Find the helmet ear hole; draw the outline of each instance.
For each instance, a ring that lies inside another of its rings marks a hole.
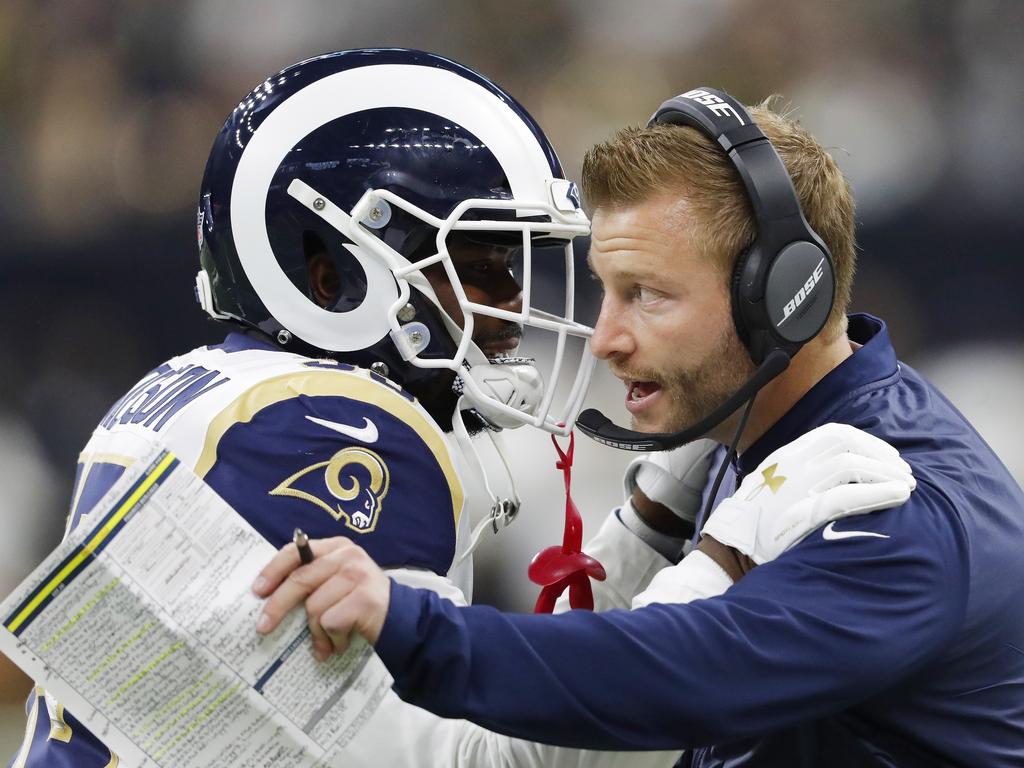
[[[308,230],[303,233],[303,248],[308,276],[309,295],[321,308],[330,308],[336,302],[341,286],[339,273],[322,240],[316,233]]]

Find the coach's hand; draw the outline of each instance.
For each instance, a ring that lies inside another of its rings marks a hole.
[[[312,563],[301,565],[297,549],[291,543],[282,548],[260,573],[252,588],[258,596],[267,598],[257,625],[257,633],[266,634],[274,630],[289,611],[304,602],[316,656],[323,662],[332,652],[342,653],[347,648],[352,631],[359,632],[371,645],[377,641],[384,623],[390,600],[390,580],[362,548],[342,536],[329,539],[309,541],[315,558]]]

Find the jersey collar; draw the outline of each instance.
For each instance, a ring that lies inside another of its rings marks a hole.
[[[281,348],[275,345],[270,341],[266,339],[258,337],[254,334],[247,333],[236,331],[232,331],[227,335],[225,339],[221,344],[208,346],[212,350],[219,350],[228,353],[255,350],[267,350],[282,351]]]
[[[885,387],[899,378],[899,366],[884,321],[868,314],[851,314],[849,318],[848,337],[862,346],[809,390],[786,414],[739,457],[736,466],[741,477],[756,468],[771,452],[795,439],[809,430],[836,419],[835,414],[843,410],[850,401],[873,389]]]

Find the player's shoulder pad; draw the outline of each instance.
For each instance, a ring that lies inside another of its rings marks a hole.
[[[345,535],[363,546],[381,565],[422,567],[446,574],[454,556],[455,534],[463,503],[463,489],[442,431],[414,398],[378,374],[329,361],[306,360],[290,369],[255,381],[212,419],[194,469],[276,547],[289,541],[294,527],[301,527],[314,538]]]

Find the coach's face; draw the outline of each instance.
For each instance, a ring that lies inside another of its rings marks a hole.
[[[612,371],[626,386],[625,406],[632,416],[634,429],[646,432],[675,431],[702,419],[744,383],[755,368],[733,327],[727,278],[723,269],[698,253],[693,243],[694,228],[689,208],[677,195],[662,194],[628,207],[599,209],[593,215],[590,266],[604,288],[601,310],[591,342],[594,353],[607,361]],[[726,439],[713,430],[711,437]]]

